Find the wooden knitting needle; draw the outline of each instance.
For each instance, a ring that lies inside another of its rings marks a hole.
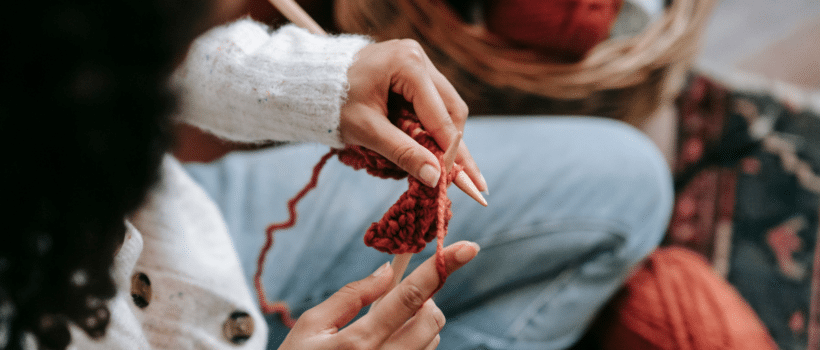
[[[293,0],[269,0],[272,5],[276,8],[287,18],[292,22],[314,34],[323,35],[327,35],[327,34],[318,23]]]
[[[327,35],[326,33],[310,15],[305,12],[294,0],[269,0],[273,6],[277,8],[285,17],[295,24],[310,31],[311,33],[319,35]],[[488,204],[474,183],[464,171],[460,171],[453,182],[456,186],[480,204],[486,207]]]
[[[478,190],[476,186],[466,173],[464,171],[460,171],[457,175],[453,182],[456,186],[469,196],[480,204],[486,207],[488,206],[488,202],[486,200]]]

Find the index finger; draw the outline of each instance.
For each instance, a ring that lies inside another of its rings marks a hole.
[[[404,280],[391,291],[372,309],[363,317],[342,331],[366,332],[375,340],[383,342],[417,312],[424,302],[429,299],[439,286],[439,278],[435,263],[435,255],[423,263]],[[479,249],[477,244],[465,241],[454,243],[443,250],[446,272],[450,274],[474,258]]]
[[[429,63],[429,65],[434,72],[432,79],[441,96],[447,108],[451,120],[458,129],[463,132],[468,114],[468,108],[466,104],[449,81]],[[464,142],[460,142],[457,155],[456,161],[465,168],[462,170],[467,174],[476,186],[479,191],[487,191],[487,185],[477,165]]]
[[[407,66],[402,73],[405,84],[397,84],[398,93],[411,103],[424,129],[432,135],[441,149],[448,149],[451,141],[457,133],[463,129],[463,125],[459,128],[452,120],[444,101],[437,88],[426,64]]]
[[[458,132],[463,132],[469,111],[468,107],[455,88],[442,73],[437,70],[429,58],[425,57],[427,69],[436,92],[441,100],[447,113],[444,123],[451,122]],[[465,143],[461,142],[459,146],[456,161],[465,168],[462,170],[465,172],[480,191],[486,191],[487,187],[486,182],[481,174],[479,168],[469,151]],[[419,113],[419,118],[425,129],[429,130],[439,145],[446,145],[441,148],[446,149],[452,146],[448,140],[446,144],[442,143],[441,137],[447,138],[446,132],[449,128],[436,127],[437,123],[442,123],[435,120],[436,115],[423,114]],[[445,131],[445,135],[439,135],[442,133],[437,130]]]

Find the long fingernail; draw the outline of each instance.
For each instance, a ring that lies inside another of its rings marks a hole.
[[[424,183],[430,187],[435,187],[439,181],[440,175],[440,171],[433,166],[429,164],[424,164],[420,170],[419,174],[420,178]]]
[[[468,242],[463,245],[456,251],[455,256],[456,261],[462,264],[466,263],[473,259],[477,254],[480,250],[480,246],[476,243],[472,242]]]
[[[489,191],[486,179],[484,178],[483,174],[479,174],[479,179],[480,185],[483,189],[483,191],[482,191],[485,195],[489,195]]]
[[[379,276],[381,275],[388,270],[390,266],[390,262],[387,262],[384,264],[379,268],[375,271],[373,272],[372,276]]]

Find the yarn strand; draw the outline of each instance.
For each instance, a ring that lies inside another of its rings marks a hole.
[[[441,252],[443,251],[443,245],[444,239],[447,233],[447,225],[449,218],[448,213],[451,201],[447,200],[447,192],[448,184],[454,180],[455,176],[450,179],[446,171],[443,160],[440,158],[441,175],[439,179],[438,189],[437,212],[436,232],[437,244],[435,257],[436,259],[436,267],[439,278],[439,283],[434,293],[442,288],[448,276],[444,256]],[[454,172],[451,171],[451,174],[457,174],[458,170]]]
[[[279,314],[283,324],[289,328],[293,327],[295,321],[291,316],[287,305],[282,302],[271,302],[267,299],[262,278],[265,261],[274,241],[273,235],[277,231],[294,227],[299,214],[296,209],[297,205],[305,195],[317,186],[319,174],[329,159],[339,152],[335,149],[331,149],[327,154],[323,155],[318,163],[314,166],[311,178],[304,188],[295,196],[289,200],[287,204],[289,215],[288,219],[282,222],[269,225],[266,230],[266,239],[257,260],[257,268],[254,277],[254,285],[257,292],[258,299],[262,312],[268,314]]]

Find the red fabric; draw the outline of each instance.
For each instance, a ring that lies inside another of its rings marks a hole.
[[[447,225],[452,215],[450,208],[451,202],[447,196],[447,188],[463,168],[459,165],[454,165],[449,174],[445,173],[442,159],[444,152],[437,144],[431,135],[423,129],[415,113],[405,108],[399,108],[397,113],[391,113],[390,120],[423,146],[429,149],[440,160],[442,173],[438,185],[434,188],[428,187],[382,156],[375,152],[360,146],[347,146],[342,149],[331,149],[314,167],[310,181],[299,193],[288,201],[289,216],[286,221],[272,224],[266,229],[266,240],[260,252],[257,262],[257,270],[254,276],[254,284],[262,312],[270,314],[279,314],[283,324],[292,328],[295,323],[286,304],[280,302],[274,303],[267,300],[263,284],[261,279],[267,254],[272,246],[274,233],[279,230],[291,228],[296,224],[298,215],[296,207],[303,197],[317,185],[319,173],[330,158],[337,154],[341,162],[358,170],[365,169],[369,174],[377,177],[399,179],[408,177],[409,188],[387,212],[379,222],[372,223],[365,235],[365,244],[380,251],[393,254],[418,253],[433,239],[437,237],[436,267],[439,277],[439,289],[443,286],[448,275],[442,251],[444,238],[447,233]]]
[[[450,199],[446,197],[446,189],[460,169],[457,164],[449,175],[442,173],[438,186],[430,188],[413,177],[408,177],[408,189],[387,212],[379,222],[372,223],[365,235],[364,241],[366,245],[391,254],[418,253],[439,234],[446,233],[446,225],[452,216]],[[402,178],[408,174],[377,153],[361,147],[349,147],[338,152],[340,161],[356,169],[366,169],[370,175],[385,178]],[[404,131],[429,150],[441,160],[444,152],[437,144],[431,135],[422,129],[417,117],[410,111],[402,109],[394,122]],[[439,228],[439,221],[444,225]]]
[[[777,348],[772,338],[757,316],[731,285],[715,273],[701,256],[684,248],[671,247],[656,250],[626,284],[625,292],[615,300],[610,310],[614,310],[600,336],[602,349],[717,350],[741,349],[772,350]]]
[[[489,0],[485,13],[486,28],[491,32],[509,41],[525,46],[543,50],[563,60],[574,61],[581,59],[590,49],[607,38],[621,8],[623,0]]]

